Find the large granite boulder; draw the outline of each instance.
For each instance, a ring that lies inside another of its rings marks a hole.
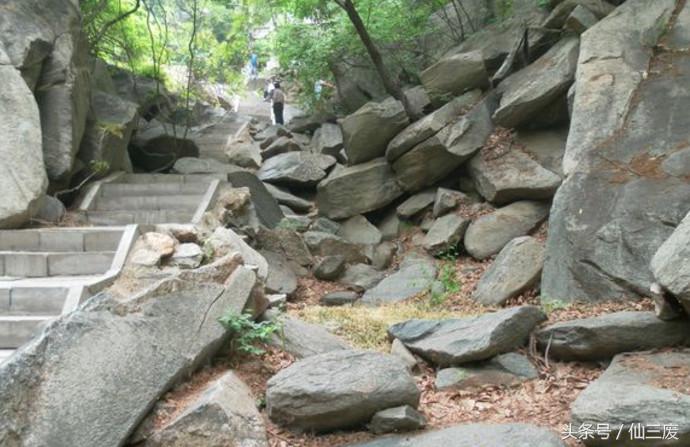
[[[317,203],[320,213],[331,219],[345,219],[360,214],[376,210],[387,205],[403,194],[403,190],[399,187],[392,171],[384,157],[364,164],[334,170],[327,178],[317,186]]]
[[[363,443],[351,444],[346,447],[436,447],[444,445],[456,447],[503,447],[507,446],[516,447],[565,447],[565,444],[556,433],[544,428],[526,424],[512,423],[508,424],[469,424],[456,426],[426,433],[413,437],[385,438]]]
[[[137,432],[138,437],[143,438],[143,442],[136,444],[144,447],[207,446],[217,446],[234,445],[244,447],[268,447],[268,443],[264,421],[256,406],[255,399],[250,389],[234,372],[230,371],[208,384],[190,401],[186,401],[180,413],[157,428],[155,418],[164,419],[166,415],[162,412],[154,411],[142,425],[143,430]],[[154,430],[146,430],[150,427],[156,427]]]
[[[598,0],[565,0],[558,3],[545,20],[543,25],[545,28],[558,29],[566,25],[568,19],[576,9],[583,8],[590,12],[597,20],[602,19],[615,10],[615,7],[609,2]]]
[[[323,155],[314,154],[307,152],[290,152],[267,159],[257,174],[258,178],[268,183],[274,183],[279,185],[294,186],[313,186],[317,184],[326,177],[328,169],[335,165],[336,161],[334,157]]]
[[[362,298],[362,303],[367,306],[373,306],[401,301],[414,297],[429,290],[436,279],[438,269],[434,260],[422,253],[411,251],[405,258],[401,264],[397,272],[384,279],[373,288],[365,292]]]
[[[460,119],[449,125],[432,137],[421,143],[400,157],[392,164],[398,182],[403,189],[409,192],[413,192],[435,184],[453,172],[464,162],[476,154],[484,145],[494,130],[494,126],[491,116],[497,105],[496,96],[490,95],[479,103]]]
[[[513,240],[503,248],[494,262],[483,274],[472,297],[474,301],[487,306],[495,306],[504,304],[505,302],[537,284],[540,278],[544,261],[543,244],[532,237],[520,237]]]
[[[285,216],[279,206],[279,201],[276,200],[269,185],[261,182],[255,174],[245,171],[238,171],[227,174],[227,181],[235,188],[248,188],[251,195],[251,200],[260,223],[268,228],[273,229],[277,227]]]
[[[192,135],[182,126],[173,126],[154,119],[147,123],[141,119],[137,131],[132,139],[129,149],[129,153],[134,166],[150,171],[164,170],[172,167],[178,159],[186,157],[199,157],[200,151],[196,142],[192,139]]]
[[[91,108],[84,135],[79,152],[78,158],[88,166],[92,162],[104,161],[108,164],[108,172],[114,172],[119,171],[132,172],[133,168],[128,151],[130,139],[138,121],[138,105],[115,96],[94,90],[91,96]]]
[[[467,108],[471,106],[481,98],[481,90],[474,90],[451,101],[439,109],[407,127],[392,140],[388,145],[386,152],[386,157],[389,162],[393,162],[401,156],[416,146],[434,135],[444,128],[453,120],[465,113]]]
[[[690,209],[690,184],[686,181],[690,151],[687,146],[690,132],[684,106],[690,95],[690,58],[683,54],[668,65],[665,52],[654,55],[651,49],[661,35],[665,35],[663,47],[670,51],[687,47],[690,18],[686,7],[671,21],[676,2],[663,0],[654,2],[631,0],[583,35],[572,121],[563,167],[568,177],[556,195],[550,222],[542,287],[544,295],[552,300],[598,302],[649,295],[649,287],[655,281],[649,265],[653,256]],[[649,66],[654,66],[655,74],[648,77]]]
[[[286,316],[274,311],[267,311],[262,317],[263,320],[268,321],[273,320],[278,321],[279,331],[270,339],[270,344],[275,347],[291,354],[298,359],[302,359],[313,356],[331,352],[351,349],[350,346],[327,330],[325,327],[305,322],[296,318]]]
[[[421,77],[422,84],[426,90],[432,94],[444,94],[459,95],[467,91],[478,88],[485,88],[489,86],[489,77],[483,59],[482,54],[478,52],[471,52],[467,53],[453,54],[443,58],[422,72]]]
[[[367,258],[363,252],[362,248],[348,241],[342,237],[334,234],[320,231],[308,231],[303,234],[304,240],[312,255],[319,256],[342,256],[345,263],[352,263],[367,262]]]
[[[328,123],[324,123],[314,134],[311,143],[311,149],[314,153],[332,156],[338,158],[343,148],[343,135],[339,125]]]
[[[473,180],[478,193],[488,201],[497,204],[504,204],[520,200],[534,200],[547,199],[553,197],[561,183],[561,177],[553,172],[544,168],[525,153],[516,148],[497,158],[488,158],[487,154],[481,153],[475,156],[469,163],[469,172]]]
[[[493,116],[496,123],[507,128],[516,127],[527,124],[543,110],[551,105],[555,101],[566,94],[574,79],[577,66],[580,42],[578,37],[570,37],[562,40],[539,59],[524,69],[508,77],[499,87],[503,94],[500,105]]]
[[[686,309],[690,310],[690,276],[689,267],[687,261],[690,255],[690,214],[688,214],[670,236],[663,244],[656,253],[652,259],[651,266],[655,278],[661,286],[677,298]]]
[[[293,210],[299,212],[308,212],[314,207],[313,203],[307,200],[293,194],[288,190],[265,182],[265,186],[268,191],[277,201],[281,205],[287,206]]]
[[[596,317],[557,323],[539,330],[536,335],[539,346],[543,349],[549,346],[549,356],[562,360],[592,361],[609,359],[619,353],[663,348],[673,346],[687,346],[690,342],[690,323],[684,320],[666,322],[657,318],[653,312],[619,312]]]
[[[377,411],[405,405],[415,408],[419,405],[420,394],[414,380],[401,360],[389,355],[376,352],[344,350],[313,356],[295,363],[280,372],[268,381],[266,395],[267,414],[272,421],[290,428],[305,430],[324,431],[355,427],[367,423]]]
[[[470,224],[470,220],[462,216],[455,214],[448,214],[435,220],[422,242],[423,248],[433,255],[440,255],[453,250],[463,238],[465,232]]]
[[[0,228],[16,228],[26,223],[38,210],[41,198],[47,187],[47,179],[44,167],[41,137],[41,124],[39,110],[31,92],[18,70],[9,64],[9,59],[0,46],[0,82],[2,89],[0,104],[0,114],[3,118],[0,122],[0,160],[0,188],[4,197],[0,204]]]
[[[343,222],[337,235],[356,245],[378,245],[382,239],[382,233],[377,227],[372,224],[363,215],[357,215]]]
[[[470,224],[465,233],[464,244],[467,252],[476,259],[483,260],[501,251],[509,242],[518,237],[527,235],[541,224],[549,216],[549,205],[544,203],[527,201],[521,201],[498,209],[491,213],[480,216]]]
[[[439,320],[411,320],[391,326],[388,330],[389,337],[398,339],[415,354],[439,366],[457,365],[489,359],[499,354],[509,352],[522,345],[527,341],[532,330],[537,324],[545,320],[547,316],[536,306],[520,306],[497,312],[468,318]]]
[[[654,447],[669,445],[685,445],[690,443],[690,392],[687,387],[687,372],[690,368],[690,350],[651,353],[634,353],[617,355],[604,373],[578,396],[572,407],[572,427],[575,432],[586,423],[593,428],[592,437],[582,441],[588,446],[612,445],[610,441],[620,432],[619,445],[636,445]],[[670,440],[667,430],[672,431],[678,441]],[[641,428],[645,439],[640,439]],[[597,432],[596,427],[604,428]],[[638,435],[633,439],[633,433]]]
[[[391,98],[380,103],[376,102],[368,103],[353,114],[345,118],[341,124],[344,148],[350,164],[360,164],[383,156],[390,141],[409,124],[408,118],[402,104]]]
[[[83,447],[124,445],[129,435],[147,414],[154,403],[173,385],[207,361],[227,341],[228,331],[216,320],[231,310],[239,314],[250,307],[261,312],[265,309],[265,299],[257,288],[259,283],[254,272],[242,266],[242,258],[236,253],[220,261],[216,266],[182,273],[177,277],[164,280],[136,295],[125,298],[106,292],[88,301],[76,311],[53,321],[36,333],[33,339],[0,366],[0,444],[8,446],[28,446]]]

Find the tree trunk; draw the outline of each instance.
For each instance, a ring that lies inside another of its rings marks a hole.
[[[376,69],[379,74],[388,93],[403,104],[406,113],[411,123],[418,120],[422,117],[415,112],[407,98],[398,84],[392,77],[385,66],[382,55],[373,41],[355,6],[351,0],[334,0],[347,14],[355,29],[366,49]]]

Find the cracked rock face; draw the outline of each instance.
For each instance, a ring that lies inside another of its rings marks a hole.
[[[648,295],[650,286],[655,281],[649,266],[653,256],[690,209],[690,185],[685,177],[690,167],[690,129],[686,106],[690,96],[690,55],[675,50],[689,47],[687,36],[690,29],[690,13],[688,4],[674,14],[678,2],[667,0],[653,2],[634,0],[625,3],[613,14],[583,35],[577,77],[572,123],[565,155],[564,170],[569,176],[556,194],[551,216],[541,296],[548,300],[598,302]],[[654,55],[652,51],[662,31],[664,43]],[[660,31],[658,23],[667,23]]]
[[[0,366],[0,445],[11,447],[26,446],[83,447],[123,445],[129,435],[149,411],[154,402],[177,381],[197,368],[217,350],[226,339],[228,333],[216,320],[230,309],[239,313],[248,306],[259,307],[262,296],[256,292],[257,278],[254,272],[234,262],[220,264],[222,272],[212,266],[162,281],[137,295],[124,300],[105,292],[88,301],[76,311],[51,322],[26,345]]]

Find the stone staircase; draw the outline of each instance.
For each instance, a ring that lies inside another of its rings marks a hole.
[[[138,234],[138,227],[131,225],[124,227],[98,228],[50,228],[0,231],[0,362],[29,338],[37,326],[74,309],[86,299],[111,284],[119,273]]]
[[[116,173],[101,181],[94,183],[84,192],[75,208],[74,220],[96,226],[118,226],[131,224],[150,225],[165,223],[198,223],[204,214],[212,205],[219,191],[219,187],[226,179],[226,175],[136,174]]]
[[[193,138],[199,147],[200,153],[200,158],[212,159],[224,164],[228,164],[228,159],[225,151],[229,140],[233,138],[242,127],[248,122],[250,118],[245,116],[229,112],[227,115],[209,125],[196,129]],[[265,108],[269,106],[264,103]]]

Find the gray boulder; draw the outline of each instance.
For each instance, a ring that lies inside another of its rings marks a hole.
[[[268,265],[266,260],[256,251],[245,242],[244,239],[232,230],[227,228],[218,227],[205,242],[213,251],[216,256],[225,256],[235,252],[239,252],[247,265],[256,268],[257,274],[262,281],[265,281],[268,275]]]
[[[676,228],[669,238],[664,242],[652,258],[651,267],[655,278],[662,287],[676,297],[686,309],[690,310],[690,273],[687,261],[690,255],[690,214],[688,214]]]
[[[279,204],[285,205],[298,212],[309,212],[313,207],[313,203],[309,201],[296,196],[291,193],[286,189],[275,186],[269,183],[265,183],[266,188],[271,195],[276,199]]]
[[[38,210],[31,220],[36,222],[57,224],[61,222],[67,213],[65,205],[58,199],[52,196],[44,195],[40,200]]]
[[[444,445],[456,447],[503,447],[507,446],[514,447],[567,447],[557,434],[545,428],[526,424],[511,423],[507,424],[472,424],[460,425],[440,430],[428,432],[415,437],[385,438],[363,443],[351,444],[346,447],[438,447]]]
[[[388,143],[409,124],[408,118],[402,104],[394,99],[390,98],[380,103],[376,102],[370,102],[351,115],[345,118],[341,124],[344,148],[348,159],[351,164],[360,164],[384,156]]]
[[[434,384],[437,391],[444,391],[453,389],[464,390],[477,390],[486,387],[509,387],[517,385],[522,381],[521,378],[501,368],[489,365],[483,365],[481,366],[473,366],[460,368],[456,367],[441,369],[438,373]]]
[[[582,34],[588,29],[594,26],[599,20],[596,15],[587,8],[579,4],[570,14],[567,19],[565,24],[565,28],[578,34]]]
[[[313,222],[310,229],[315,232],[323,232],[332,234],[337,235],[340,230],[341,226],[339,223],[324,217],[317,217]]]
[[[129,155],[134,166],[150,171],[163,170],[172,167],[178,159],[188,157],[198,158],[200,154],[199,147],[190,134],[181,126],[174,126],[160,122],[154,119],[147,123],[141,120],[137,131],[131,141]]]
[[[327,256],[314,265],[313,273],[316,278],[321,280],[332,281],[337,279],[344,271],[346,258],[343,256],[335,255],[337,256]]]
[[[298,359],[302,359],[313,356],[335,351],[350,350],[350,346],[321,326],[308,323],[292,317],[287,317],[275,311],[268,311],[261,317],[265,321],[269,321],[278,319],[279,331],[270,339],[270,344],[275,347],[291,354]]]
[[[260,223],[270,229],[276,228],[284,218],[285,216],[268,186],[259,180],[255,174],[244,171],[238,171],[236,172],[228,173],[227,178],[228,182],[235,188],[249,188],[252,203],[255,211]]]
[[[374,252],[372,259],[372,266],[378,270],[384,270],[389,268],[393,262],[395,257],[398,252],[398,245],[392,242],[388,241],[377,246]]]
[[[567,93],[574,80],[578,59],[580,42],[578,37],[570,37],[562,40],[534,63],[507,78],[499,87],[503,94],[500,105],[493,117],[496,123],[507,128],[517,127],[526,124],[556,100]]]
[[[311,144],[311,149],[314,153],[332,156],[338,158],[344,147],[343,144],[343,135],[339,125],[328,123],[324,123],[314,134]]]
[[[402,262],[398,271],[384,279],[373,288],[365,292],[362,299],[364,305],[373,306],[406,300],[429,290],[437,275],[438,269],[433,259],[421,253],[411,251]]]
[[[453,54],[443,58],[422,72],[421,77],[421,81],[425,89],[432,94],[450,94],[456,96],[461,94],[467,91],[479,88],[485,88],[489,86],[489,76],[481,53],[477,52]]]
[[[531,237],[520,237],[513,240],[503,248],[494,262],[483,274],[472,297],[474,301],[487,306],[499,306],[537,284],[540,278],[544,261],[544,251],[542,243]]]
[[[420,395],[414,380],[402,362],[395,357],[375,352],[345,350],[310,357],[295,363],[280,372],[268,381],[266,394],[267,414],[275,423],[295,429],[312,430],[320,432],[353,427],[367,423],[379,411],[404,405],[416,408],[419,403]]]
[[[359,292],[371,289],[375,287],[385,278],[385,274],[366,264],[355,264],[346,269],[345,273],[339,278],[338,282],[349,287]]]
[[[562,164],[565,151],[568,132],[567,128],[561,128],[553,130],[525,131],[519,131],[516,136],[516,143],[522,147],[524,147],[524,151],[531,156],[543,167],[563,177],[563,168]]]
[[[326,306],[340,306],[353,304],[359,300],[359,296],[356,292],[350,291],[341,291],[339,292],[335,292],[329,293],[325,295],[321,298],[321,303]]]
[[[662,348],[681,345],[686,346],[690,343],[690,323],[684,320],[665,322],[657,318],[653,312],[619,312],[601,316],[558,323],[539,330],[536,335],[539,345],[543,350],[549,345],[549,357],[566,360],[592,361],[609,359],[620,353]]]
[[[454,249],[463,238],[471,220],[456,214],[448,214],[436,220],[431,227],[422,242],[422,246],[432,255],[440,255]]]
[[[3,98],[0,102],[0,114],[4,117],[0,122],[0,157],[3,161],[0,170],[0,188],[3,192],[3,199],[0,203],[0,228],[16,228],[28,222],[38,210],[40,202],[48,183],[44,166],[41,137],[41,124],[39,110],[31,92],[18,70],[9,64],[9,59],[0,46],[0,83],[3,87]]]
[[[296,139],[292,138],[284,137],[280,137],[269,146],[265,149],[261,151],[261,159],[266,160],[275,156],[291,152],[300,152],[306,150]]]
[[[443,129],[452,121],[465,113],[467,108],[478,102],[481,97],[481,90],[474,90],[453,100],[439,109],[407,127],[392,140],[389,144],[386,151],[386,157],[389,162],[393,162],[416,146],[434,135]]]
[[[0,366],[0,445],[83,447],[124,445],[129,435],[149,412],[152,406],[173,384],[186,377],[210,358],[227,340],[227,330],[216,320],[231,310],[240,314],[246,307],[261,311],[266,307],[256,289],[258,283],[255,273],[241,266],[242,259],[235,255],[214,267],[183,273],[179,277],[164,280],[137,295],[124,299],[106,292],[88,301],[76,311],[53,321],[36,333],[34,338]],[[127,393],[122,392],[123,383],[127,384]],[[116,394],[118,399],[103,399]]]
[[[527,357],[523,354],[513,353],[502,354],[495,357],[489,361],[489,364],[494,365],[520,377],[526,379],[533,379],[539,377],[539,373]]]
[[[494,126],[491,116],[498,104],[494,95],[490,95],[476,106],[459,120],[449,125],[432,137],[426,140],[396,160],[393,165],[397,180],[400,185],[405,191],[412,192],[417,191],[427,186],[432,186],[456,170],[460,165],[473,156],[482,148],[494,130]]]
[[[227,142],[224,147],[224,152],[230,163],[246,168],[253,169],[257,169],[261,167],[263,158],[262,157],[260,145],[255,141],[251,134],[249,122],[247,123],[230,139]]]
[[[483,360],[511,351],[525,343],[534,327],[547,318],[537,306],[520,306],[497,312],[470,318],[439,320],[411,320],[391,326],[388,330],[389,337],[400,339],[412,352],[439,366],[456,365]]]
[[[320,213],[331,219],[345,219],[360,214],[366,213],[384,207],[403,194],[403,190],[398,185],[392,170],[384,158],[382,158],[363,164],[336,170],[317,186],[317,203]]]
[[[336,159],[330,156],[313,154],[306,152],[291,152],[276,156],[265,161],[265,162],[257,174],[260,180],[270,183],[289,186],[313,186],[317,184],[326,177],[326,171],[336,163]]]
[[[307,266],[311,265],[312,261],[310,252],[302,236],[294,230],[288,229],[279,229],[271,230],[261,227],[256,234],[256,241],[259,248],[280,254],[285,257],[288,261],[293,262],[300,266]]]
[[[383,218],[381,222],[378,227],[382,233],[382,237],[384,241],[389,241],[396,240],[400,236],[401,230],[401,222],[398,216],[396,211],[392,211],[394,212],[389,212],[387,216]]]
[[[258,251],[266,260],[268,264],[268,276],[265,284],[267,293],[274,294],[284,294],[289,297],[297,290],[297,276],[290,266],[287,259],[281,254],[268,251]]]
[[[557,4],[553,10],[545,20],[543,26],[546,28],[559,29],[565,26],[568,20],[576,9],[585,9],[597,20],[602,19],[615,10],[614,6],[608,2],[596,0],[563,0]]]
[[[690,366],[690,350],[654,353],[621,354],[615,357],[612,363],[600,377],[579,394],[572,407],[571,413],[573,429],[589,423],[593,427],[605,424],[610,428],[609,439],[620,432],[622,443],[656,447],[670,444],[684,445],[690,442],[690,394],[687,389],[686,374],[679,371],[687,371]],[[631,441],[631,424],[639,424],[645,429],[647,441],[639,440]],[[651,436],[664,438],[664,427],[672,424],[675,428],[675,437],[679,441],[654,440]],[[588,446],[609,445],[604,439],[607,435],[602,432],[583,442]]]
[[[292,133],[283,126],[278,124],[270,125],[254,136],[254,140],[261,142],[261,149],[264,149],[268,147],[277,140],[282,137],[292,137]]]
[[[432,212],[433,217],[437,218],[449,213],[462,204],[468,205],[477,203],[479,200],[462,192],[445,188],[438,188],[435,196],[433,209]]]
[[[382,234],[379,229],[373,225],[362,215],[354,216],[342,223],[341,229],[338,233],[339,236],[356,245],[378,245],[382,239]]]
[[[303,236],[306,243],[311,253],[316,256],[342,256],[346,263],[352,263],[367,262],[368,258],[363,251],[362,247],[356,245],[339,236],[330,233],[311,231],[307,231]]]
[[[470,224],[465,233],[464,244],[467,251],[474,259],[482,260],[500,252],[509,242],[518,237],[526,235],[538,227],[549,216],[549,204],[527,201],[521,201],[501,208],[491,213],[480,216]]]
[[[184,157],[186,158],[181,158],[176,161],[171,172],[172,173],[188,175],[193,174],[229,174],[237,172],[244,171],[244,169],[235,165],[224,163],[219,163],[216,159],[206,158]]]
[[[391,408],[377,412],[372,418],[368,428],[376,434],[382,434],[396,432],[402,432],[422,429],[427,425],[427,421],[425,417],[416,410],[408,405],[404,406]]]
[[[560,176],[546,169],[536,162],[527,154],[519,150],[514,149],[498,158],[487,159],[487,155],[480,153],[469,162],[469,172],[474,181],[478,193],[488,201],[499,205],[514,202],[520,200],[532,200],[547,199],[553,197],[562,181]]]
[[[94,91],[91,97],[91,108],[85,131],[77,157],[88,166],[92,162],[105,161],[109,168],[105,173],[119,171],[132,172],[133,168],[128,152],[129,141],[138,121],[138,105],[115,96],[105,93]]]
[[[234,373],[230,371],[207,385],[194,400],[185,404],[181,412],[154,431],[144,430],[141,434],[143,441],[140,445],[147,447],[202,446],[213,446],[234,445],[244,447],[268,447],[268,443],[264,421],[255,404],[255,398],[246,384]],[[166,416],[155,411],[144,424],[154,426],[153,417],[163,418]]]
[[[420,192],[413,195],[398,206],[396,210],[399,217],[404,220],[408,220],[420,213],[433,204],[435,199],[436,193],[435,189],[429,189]]]
[[[548,235],[542,289],[545,296],[567,302],[600,302],[647,296],[654,279],[650,266],[653,256],[690,209],[690,184],[685,180],[690,152],[685,146],[690,136],[690,127],[674,118],[685,113],[684,98],[690,98],[690,90],[676,88],[690,80],[690,58],[681,58],[670,67],[662,64],[651,82],[643,82],[653,61],[649,49],[655,45],[661,34],[671,37],[663,43],[670,50],[688,47],[684,37],[690,28],[690,21],[684,13],[674,22],[669,19],[677,3],[664,0],[652,2],[630,0],[582,36],[581,64],[578,69],[573,114],[564,162],[564,171],[568,176],[555,197]]]

